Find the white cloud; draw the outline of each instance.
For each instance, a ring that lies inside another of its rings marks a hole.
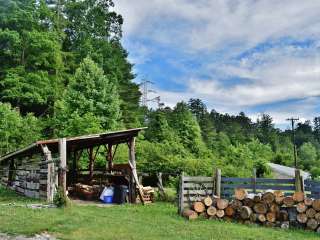
[[[116,10],[122,14],[125,20],[124,29],[125,36],[132,36],[151,39],[155,41],[181,46],[182,44],[190,50],[218,49],[227,45],[234,45],[240,49],[252,47],[261,42],[284,37],[302,38],[309,37],[315,38],[319,36],[320,23],[318,19],[320,11],[320,1],[282,0],[283,1],[273,0],[235,0],[194,1],[186,0],[134,0],[118,0],[116,3]]]
[[[124,35],[132,60],[138,64],[143,64],[149,60],[149,55],[157,56],[161,54],[151,47],[160,43],[164,49],[177,49],[188,57],[201,61],[201,67],[190,69],[180,63],[176,63],[176,68],[183,69],[184,75],[180,83],[184,84],[186,90],[180,91],[165,89],[157,89],[157,93],[167,105],[172,106],[178,101],[187,100],[192,97],[204,99],[209,108],[214,108],[219,111],[236,113],[243,109],[249,109],[250,107],[295,99],[304,99],[300,102],[298,115],[308,118],[315,114],[315,106],[320,104],[313,100],[320,95],[320,40],[320,24],[318,20],[320,13],[320,1],[282,0],[150,0],[116,0],[116,10],[124,16]],[[283,123],[283,119],[295,113],[288,105],[287,108],[268,109],[278,123]],[[268,42],[268,46],[248,54],[240,59],[235,58],[240,54],[253,50],[258,45]],[[307,46],[290,43],[290,40],[301,41],[311,40],[312,44]],[[245,80],[237,83],[229,84],[231,78],[240,78]],[[209,60],[208,56],[218,56],[214,62]],[[141,44],[146,40],[151,44],[145,46]],[[169,79],[171,73],[165,73]],[[166,59],[166,61],[173,61],[176,59]],[[134,38],[134,42],[129,41]],[[255,115],[260,113],[251,113]]]

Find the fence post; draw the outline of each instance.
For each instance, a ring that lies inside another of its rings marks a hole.
[[[295,188],[296,192],[303,192],[303,184],[300,170],[299,169],[295,169]]]
[[[252,183],[253,193],[256,193],[256,168],[253,168]]]
[[[216,169],[215,180],[215,195],[219,197],[220,199],[221,195],[221,169]]]
[[[184,188],[184,172],[182,172],[180,177],[180,181],[179,196],[179,201],[178,206],[179,204],[178,210],[179,214],[182,214],[183,209],[184,205],[184,196],[183,192]]]

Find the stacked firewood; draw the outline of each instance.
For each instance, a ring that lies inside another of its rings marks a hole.
[[[184,209],[182,213],[183,216],[190,220],[200,217],[211,219],[222,219],[230,221],[236,221],[247,224],[261,224],[270,227],[278,227],[286,229],[290,227],[295,227],[312,230],[320,233],[320,199],[313,199],[306,197],[303,192],[296,192],[290,196],[285,196],[282,191],[272,191],[270,190],[263,193],[253,194],[248,194],[246,189],[235,189],[234,197],[232,200],[222,199],[215,196],[207,196],[202,199],[193,203],[191,209]]]

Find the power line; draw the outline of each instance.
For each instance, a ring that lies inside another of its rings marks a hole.
[[[292,132],[292,138],[293,146],[294,162],[295,168],[297,168],[297,153],[295,141],[295,122],[299,120],[299,118],[292,118],[294,117],[290,118],[286,119],[286,120],[291,122]]]

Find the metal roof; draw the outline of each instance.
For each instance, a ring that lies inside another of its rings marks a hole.
[[[146,127],[141,128],[137,128],[125,130],[109,132],[73,137],[66,137],[67,147],[67,151],[71,151],[83,149],[107,144],[113,144],[126,143],[133,137],[137,136],[140,131],[146,129]],[[58,152],[59,139],[52,139],[48,140],[43,140],[37,141],[24,148],[19,149],[0,157],[0,162],[6,160],[12,159],[14,158],[28,155],[42,152],[41,145],[47,145],[49,149],[52,153]]]

